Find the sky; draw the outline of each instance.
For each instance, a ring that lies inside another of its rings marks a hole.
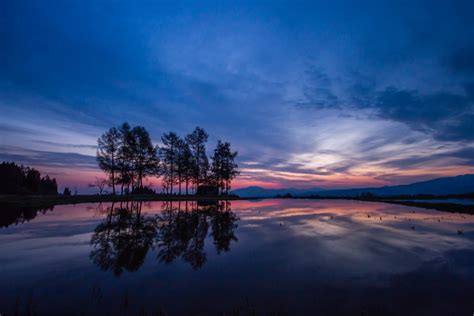
[[[97,138],[106,130],[123,122],[144,126],[158,145],[162,134],[171,130],[183,136],[199,125],[210,134],[207,150],[210,154],[218,139],[230,142],[239,153],[237,160],[241,173],[232,188],[254,185],[265,187],[340,188],[393,185],[474,172],[474,1],[202,1],[7,1],[0,2],[0,160],[13,161],[31,166],[58,179],[60,187],[75,186],[85,193],[88,184],[102,175],[95,160]],[[160,180],[149,179],[147,183],[157,186]]]

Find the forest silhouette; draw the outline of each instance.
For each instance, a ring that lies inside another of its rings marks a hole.
[[[0,194],[20,194],[25,195],[29,194],[34,195],[54,195],[58,194],[58,189],[55,177],[51,179],[48,175],[42,177],[39,171],[33,168],[22,166],[24,165],[18,165],[12,162],[2,162],[0,165]]]

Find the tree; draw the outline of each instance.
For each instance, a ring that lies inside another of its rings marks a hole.
[[[126,186],[128,192],[130,188],[129,187],[133,180],[133,149],[136,145],[135,144],[135,139],[132,134],[130,125],[126,121],[118,128],[119,132],[119,137],[118,163],[119,177],[118,181],[121,185],[121,195],[123,195],[124,190],[124,186]]]
[[[165,187],[169,189],[169,193],[173,195],[173,185],[178,183],[178,168],[179,158],[178,160],[180,141],[181,141],[178,135],[174,132],[164,133],[161,138],[163,145],[160,149],[160,154],[162,162],[162,167],[163,183]]]
[[[196,127],[194,131],[190,134],[186,136],[186,141],[188,144],[192,155],[191,160],[192,164],[191,165],[193,177],[193,181],[196,187],[205,182],[207,178],[207,173],[209,168],[209,164],[208,159],[206,153],[205,144],[208,139],[208,135],[201,127]]]
[[[71,196],[71,190],[67,187],[65,187],[63,193],[64,196]]]
[[[180,186],[179,190],[181,195],[181,183],[184,182],[185,184],[185,192],[187,196],[188,194],[189,183],[192,179],[193,173],[193,163],[192,158],[193,156],[190,148],[188,143],[184,140],[180,140],[179,144],[178,167],[178,175]]]
[[[99,165],[109,176],[113,191],[115,195],[115,184],[121,184],[121,194],[123,194],[125,185],[127,193],[135,189],[143,187],[143,179],[150,175],[156,174],[159,167],[159,159],[157,154],[158,148],[153,145],[149,133],[144,127],[138,126],[131,128],[129,124],[124,122],[120,127],[109,129],[98,141],[99,149],[97,153],[97,158]],[[132,190],[129,189],[132,185]]]
[[[134,163],[134,170],[136,174],[136,187],[143,188],[143,179],[150,175],[158,174],[159,168],[158,147],[153,146],[150,136],[148,132],[145,128],[140,126],[136,126],[131,130],[134,140],[134,147],[132,147],[132,155]]]
[[[178,184],[178,193],[182,194],[182,185],[185,185],[186,195],[189,193],[189,185],[194,183],[195,193],[199,186],[210,184],[216,185],[220,191],[227,194],[230,188],[231,181],[239,174],[234,160],[238,152],[232,152],[229,143],[219,142],[212,158],[213,162],[210,178],[208,174],[210,168],[205,146],[209,136],[202,128],[198,127],[183,139],[173,132],[165,133],[162,137],[163,149],[153,145],[149,133],[144,127],[138,126],[132,128],[127,122],[118,127],[110,129],[98,139],[99,148],[97,152],[97,160],[101,168],[107,175],[114,194],[116,193],[116,185],[121,184],[120,190],[121,194],[132,192],[143,192],[143,180],[149,175],[163,176],[163,192],[173,194],[174,187]]]
[[[32,193],[38,193],[40,190],[41,180],[41,176],[40,172],[34,169],[26,168],[26,171],[25,186],[28,191]]]
[[[109,182],[105,179],[96,177],[96,178],[94,182],[89,184],[88,186],[92,188],[97,188],[99,192],[99,195],[102,195],[108,183]]]
[[[19,166],[13,163],[3,162],[0,165],[0,194],[20,194],[25,188],[25,172],[23,166]]]
[[[238,165],[235,163],[235,159],[239,152],[232,152],[230,143],[226,142],[224,143],[220,140],[219,140],[213,154],[212,158],[211,175],[211,182],[219,188],[223,192],[227,195],[229,190],[231,186],[231,182],[239,173],[238,169]]]
[[[115,196],[115,185],[117,181],[116,175],[119,170],[118,166],[117,161],[119,155],[120,141],[121,136],[119,130],[113,126],[98,139],[98,148],[96,156],[99,166],[109,177],[110,184],[112,188],[112,192]]]

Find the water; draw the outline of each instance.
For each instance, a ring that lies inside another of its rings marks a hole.
[[[289,200],[236,201],[205,204],[195,202],[88,204],[56,206],[51,210],[20,209],[12,207],[0,210],[0,309],[2,315],[35,313],[39,315],[84,315],[99,314],[122,315],[286,315],[471,315],[474,311],[474,216],[428,210],[398,205],[355,201]]]
[[[467,205],[474,205],[474,199],[433,199],[419,200],[410,199],[404,201],[409,201],[423,203],[438,203],[442,204],[446,203],[450,204]]]

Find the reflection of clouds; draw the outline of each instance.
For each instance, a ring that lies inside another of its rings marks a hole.
[[[328,270],[335,269],[368,273],[386,271],[408,271],[424,261],[436,258],[453,249],[468,249],[474,246],[472,239],[456,235],[460,228],[465,232],[474,230],[474,215],[454,214],[397,205],[354,201],[300,200],[273,200],[261,208],[243,203],[244,209],[239,209],[239,203],[235,203],[234,209],[239,215],[243,222],[258,223],[266,241],[274,241],[271,236],[284,230],[286,240],[293,240],[297,249],[312,257]],[[281,222],[284,226],[278,227]]]
[[[470,215],[442,212],[398,205],[356,201],[333,200],[271,199],[259,201],[232,201],[232,211],[241,219],[240,224],[235,233],[239,241],[237,249],[229,252],[230,258],[239,262],[247,253],[254,253],[266,265],[273,260],[284,260],[288,266],[301,267],[317,267],[319,273],[337,272],[341,276],[354,273],[371,274],[378,272],[408,271],[415,268],[425,261],[440,257],[447,251],[469,249],[473,247],[474,216]],[[26,224],[13,226],[1,231],[0,241],[10,255],[4,253],[0,259],[13,263],[17,261],[51,263],[57,260],[57,252],[61,251],[63,259],[80,257],[82,251],[89,250],[87,243],[91,232],[106,216],[106,210],[112,203],[55,206],[54,211],[39,215]],[[162,201],[143,204],[142,215],[152,217],[162,214]],[[465,232],[462,236],[457,235],[458,230]]]

